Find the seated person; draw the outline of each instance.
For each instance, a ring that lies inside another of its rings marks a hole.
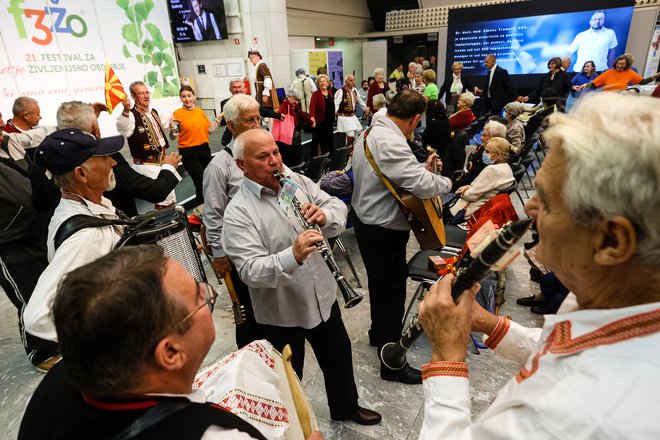
[[[506,125],[507,129],[506,138],[511,144],[512,148],[512,152],[517,156],[520,152],[525,140],[525,131],[523,123],[518,118],[525,110],[524,104],[517,102],[510,102],[505,107]]]
[[[556,316],[546,316],[542,329],[524,327],[504,317],[492,315],[475,304],[478,284],[465,291],[456,305],[450,295],[453,278],[451,274],[432,287],[419,306],[419,320],[432,347],[432,362],[423,366],[425,404],[423,426],[418,439],[561,439],[616,440],[624,438],[647,439],[660,438],[660,426],[657,422],[657,397],[660,392],[660,266],[660,225],[658,221],[657,180],[660,173],[660,104],[654,98],[623,96],[611,93],[597,93],[579,99],[569,116],[554,114],[544,135],[550,147],[536,178],[537,194],[525,205],[526,214],[536,219],[540,239],[537,251],[538,262],[551,269],[570,292]],[[474,421],[470,409],[470,384],[466,352],[470,331],[487,333],[486,345],[523,368],[503,386],[488,408]]]
[[[454,191],[461,186],[469,184],[474,180],[485,167],[484,163],[482,161],[482,156],[485,146],[489,140],[495,137],[506,138],[506,125],[491,119],[485,125],[480,139],[481,143],[477,147],[468,160],[466,167],[467,171],[456,178],[453,187]],[[463,162],[464,158],[464,150],[463,153]]]
[[[56,437],[70,439],[127,438],[127,427],[140,429],[135,422],[146,414],[170,410],[169,415],[144,428],[139,438],[234,439],[265,438],[251,425],[217,405],[207,403],[203,390],[193,390],[193,379],[215,339],[215,330],[212,313],[218,293],[207,283],[199,283],[177,262],[164,256],[162,247],[152,246],[130,246],[113,252],[68,273],[59,288],[53,306],[53,316],[64,360],[54,366],[37,388],[29,402],[22,420],[18,438],[36,440]],[[321,438],[319,433],[313,433],[312,438]]]
[[[459,96],[456,108],[456,112],[449,116],[450,127],[453,132],[465,130],[472,124],[476,118],[471,109],[471,108],[475,101],[475,96],[470,92],[465,92]]]
[[[438,100],[432,100],[427,102],[426,111],[426,127],[423,132],[421,137],[423,148],[430,147],[434,149],[441,158],[451,139],[451,133],[450,124],[443,104]]]
[[[387,114],[387,97],[383,94],[378,94],[373,97],[372,102],[373,107],[375,111],[372,117],[371,125],[375,124],[378,120]]]
[[[513,173],[511,168],[508,164],[508,160],[511,149],[511,145],[506,139],[500,138],[491,138],[485,146],[482,158],[485,167],[474,180],[470,185],[465,185],[458,188],[455,193],[461,197],[458,200],[450,209],[451,215],[456,216],[460,210],[465,210],[464,219],[469,219],[472,214],[480,207],[497,194],[501,190],[510,186],[514,181]]]

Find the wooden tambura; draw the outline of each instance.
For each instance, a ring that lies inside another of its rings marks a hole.
[[[206,394],[208,401],[220,405],[253,425],[267,438],[294,440],[305,439],[294,403],[292,391],[286,374],[282,355],[264,340],[252,343],[240,350],[233,352],[200,371],[193,385],[194,388],[201,388]],[[292,385],[304,398],[312,430],[318,430],[318,424],[300,381],[296,376]]]

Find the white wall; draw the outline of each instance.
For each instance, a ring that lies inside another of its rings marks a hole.
[[[371,41],[366,41],[362,43],[363,61],[363,74],[371,75],[375,69],[379,67],[384,68],[387,64],[387,39]]]
[[[373,24],[365,0],[286,0],[286,7],[289,36],[321,36],[330,37],[357,38],[360,33],[373,31]]]

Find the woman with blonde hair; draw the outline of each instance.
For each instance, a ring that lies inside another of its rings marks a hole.
[[[424,98],[428,101],[433,100],[438,100],[439,96],[438,86],[435,83],[436,78],[436,74],[432,69],[423,70],[422,79],[426,87],[425,88],[423,94]]]
[[[463,65],[462,63],[457,61],[452,64],[452,75],[446,78],[439,90],[439,96],[445,95],[445,103],[447,107],[447,112],[451,113],[455,110],[459,96],[465,92],[474,90],[473,84],[466,78],[462,77]]]
[[[335,116],[335,107],[333,94],[329,88],[329,77],[325,74],[319,74],[316,80],[317,89],[312,95],[310,103],[310,117],[315,125],[312,141],[312,154],[322,154],[333,151],[334,147],[333,140],[333,128]]]
[[[482,206],[499,192],[513,184],[514,178],[512,170],[508,163],[509,156],[511,151],[511,144],[504,138],[495,137],[490,139],[485,146],[485,150],[482,156],[482,161],[486,166],[478,175],[470,185],[465,185],[458,188],[455,192],[460,198],[455,205],[450,208],[451,215],[456,216],[461,210],[465,210],[464,220],[469,219],[474,212]]]

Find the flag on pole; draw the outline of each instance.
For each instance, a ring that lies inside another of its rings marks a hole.
[[[106,62],[105,75],[105,84],[104,88],[105,94],[105,101],[108,109],[108,113],[111,114],[116,106],[126,98],[127,96],[121,82],[108,62]]]

